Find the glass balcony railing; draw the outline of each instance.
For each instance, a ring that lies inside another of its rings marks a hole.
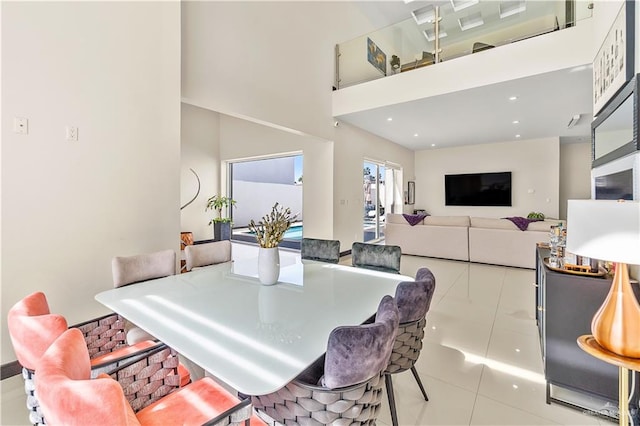
[[[479,0],[451,0],[447,2],[439,2],[416,8],[411,17],[406,20],[336,46],[336,65],[335,88],[338,89],[454,59],[456,58],[573,26],[579,21],[592,17],[592,4],[583,0],[549,1],[517,0],[513,1]]]

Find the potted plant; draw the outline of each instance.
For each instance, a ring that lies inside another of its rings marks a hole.
[[[293,215],[290,208],[285,208],[281,206],[276,202],[272,208],[271,213],[266,215],[257,223],[252,219],[249,224],[249,229],[255,233],[257,241],[260,247],[259,251],[258,266],[258,275],[261,283],[267,285],[275,284],[278,280],[280,267],[278,246],[284,237],[285,232],[289,229],[293,221],[297,218],[297,214]]]
[[[211,210],[217,212],[217,217],[212,218],[208,224],[214,226],[214,241],[227,240],[231,239],[231,218],[227,217],[222,217],[222,209],[228,209],[236,204],[236,201],[229,197],[218,195],[216,194],[207,200],[205,211]]]

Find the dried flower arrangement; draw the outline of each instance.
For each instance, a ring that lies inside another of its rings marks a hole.
[[[293,221],[297,218],[298,214],[292,215],[290,208],[285,208],[281,206],[276,202],[272,208],[271,213],[262,217],[262,219],[256,224],[252,218],[248,226],[251,231],[255,233],[259,246],[265,248],[272,248],[277,247],[282,240],[286,231],[289,229]]]

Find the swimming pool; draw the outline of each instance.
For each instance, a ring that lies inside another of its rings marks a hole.
[[[284,235],[284,239],[289,240],[300,241],[302,240],[303,232],[303,225],[293,225],[286,231]],[[249,235],[253,236],[255,235],[252,231],[247,231],[245,235]],[[236,232],[235,236],[239,235]]]
[[[303,235],[303,226],[301,225],[294,225],[296,226],[292,226],[285,232],[284,237],[286,239],[297,240],[301,240]]]

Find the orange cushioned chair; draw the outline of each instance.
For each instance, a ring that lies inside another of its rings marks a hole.
[[[43,424],[33,382],[37,363],[47,349],[69,327],[63,315],[51,314],[46,297],[42,292],[34,292],[15,304],[8,312],[8,327],[13,347],[19,362],[22,366],[30,420],[34,424]],[[77,328],[84,337],[84,345],[91,358],[91,363],[95,376],[100,371],[108,370],[134,355],[139,356],[162,344],[148,340],[129,346],[125,344],[124,319],[116,314],[110,314],[72,327]],[[164,378],[174,387],[186,384],[190,381],[189,372],[181,365],[177,368],[180,375],[179,381],[172,377]],[[162,395],[153,395],[153,399]]]
[[[90,363],[88,353],[80,331],[75,328],[66,331],[52,344],[39,361],[37,366],[38,376],[36,388],[47,423],[65,425],[159,425],[166,426],[170,425],[237,424],[244,422],[248,426],[251,413],[250,400],[241,401],[223,388],[210,378],[204,378],[166,396],[136,413],[131,408],[118,382],[103,374],[96,379],[90,379]]]

